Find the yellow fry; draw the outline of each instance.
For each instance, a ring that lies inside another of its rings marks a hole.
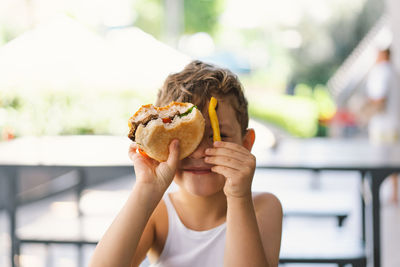
[[[217,104],[217,99],[213,97],[211,97],[209,104],[208,110],[211,126],[213,130],[213,141],[221,141],[219,125],[218,119],[215,108],[216,108]]]

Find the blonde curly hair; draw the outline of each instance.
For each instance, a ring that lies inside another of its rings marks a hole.
[[[242,86],[237,76],[227,69],[223,68],[197,60],[190,63],[180,72],[169,75],[166,79],[163,86],[160,90],[155,104],[158,106],[164,106],[173,101],[182,102],[189,102],[195,104],[201,111],[212,96],[225,97],[231,97],[232,106],[236,112],[236,116],[241,127],[242,133],[244,135],[248,127],[249,116],[248,115],[248,103],[244,95]]]

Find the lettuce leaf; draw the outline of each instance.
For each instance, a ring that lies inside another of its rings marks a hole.
[[[193,105],[192,107],[185,112],[181,114],[179,114],[180,119],[181,118],[185,116],[186,116],[191,113],[194,108],[197,108],[197,106]]]

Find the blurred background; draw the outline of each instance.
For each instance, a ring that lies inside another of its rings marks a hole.
[[[0,144],[31,136],[99,135],[126,136],[128,132],[127,120],[142,104],[153,103],[158,91],[168,74],[179,71],[192,59],[199,59],[231,69],[241,80],[248,100],[252,124],[266,137],[257,144],[272,148],[283,138],[361,138],[367,136],[367,125],[359,118],[362,104],[366,101],[365,85],[368,73],[374,64],[378,49],[392,48],[394,66],[400,66],[399,22],[395,15],[400,6],[396,0],[246,0],[1,0],[0,6]],[[55,224],[68,228],[77,216],[76,206],[95,216],[87,223],[101,222],[99,227],[88,227],[94,240],[99,238],[125,199],[134,180],[130,175],[87,185],[81,204],[76,204],[75,194],[67,190],[55,196],[44,197],[48,191],[42,188],[34,204],[22,204],[19,213],[19,234],[34,235]],[[312,172],[256,172],[256,177],[271,176],[266,183],[256,179],[253,186],[257,190],[269,190],[282,197],[294,197],[295,202],[303,198],[304,207],[313,202],[327,203],[341,198],[346,211],[351,211],[350,232],[358,225],[359,199],[353,195],[359,190],[359,175],[347,172],[341,175],[328,173],[326,179],[321,179]],[[86,264],[94,246],[87,247],[83,256],[72,249],[27,244],[22,251],[21,266],[80,266],[74,258],[79,257]],[[0,243],[0,266],[9,266],[6,213],[0,212]],[[385,259],[386,267],[399,266],[400,262],[390,252]],[[20,187],[27,190],[40,185],[21,179]],[[24,175],[42,176],[38,181],[52,181],[54,177],[37,173]],[[108,204],[101,210],[95,208],[99,199]],[[307,225],[308,221],[302,221],[291,228]],[[56,182],[62,184],[70,178],[63,177]],[[285,180],[292,176],[299,176],[294,180]],[[54,235],[62,233],[55,228]]]
[[[330,126],[340,104],[336,101],[349,83],[354,87],[360,86],[342,76],[336,84],[329,84],[345,61],[374,27],[379,32],[388,24],[384,17],[384,4],[382,0],[333,0],[319,1],[307,0],[261,1],[209,0],[195,1],[183,0],[57,1],[35,0],[3,0],[0,5],[0,129],[3,139],[29,135],[102,134],[126,135],[126,120],[140,104],[153,102],[157,91],[168,74],[180,70],[190,59],[197,58],[228,67],[239,75],[251,104],[251,115],[277,127],[287,134],[300,137],[326,136],[332,134],[343,134],[336,128],[332,131]],[[352,124],[351,118],[345,116],[339,117],[340,123]],[[378,33],[374,32],[367,42],[371,47]],[[365,70],[372,64],[374,56],[369,54],[370,65],[362,64]],[[384,43],[391,38],[389,33],[382,38]]]

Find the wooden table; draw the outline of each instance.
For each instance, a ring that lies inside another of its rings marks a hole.
[[[365,179],[367,187],[371,193],[370,201],[365,206],[365,215],[366,224],[369,228],[365,231],[367,235],[371,235],[372,247],[372,258],[368,260],[373,262],[373,266],[380,266],[381,258],[379,189],[382,182],[388,175],[394,172],[400,172],[400,145],[382,146],[376,146],[369,144],[368,140],[362,139],[358,140],[346,139],[286,139],[281,141],[275,149],[269,150],[255,147],[254,152],[257,157],[257,167],[272,169],[297,169],[321,171],[326,170],[346,170],[359,171]],[[12,242],[11,255],[12,266],[18,266],[19,244],[16,234],[16,220],[17,198],[16,198],[18,174],[21,169],[28,167],[77,169],[84,180],[86,171],[95,168],[104,168],[119,171],[133,172],[132,164],[127,155],[130,140],[126,137],[104,136],[60,136],[56,137],[26,137],[7,142],[0,143],[0,176],[7,180],[8,201],[7,208],[10,220],[10,233]]]

